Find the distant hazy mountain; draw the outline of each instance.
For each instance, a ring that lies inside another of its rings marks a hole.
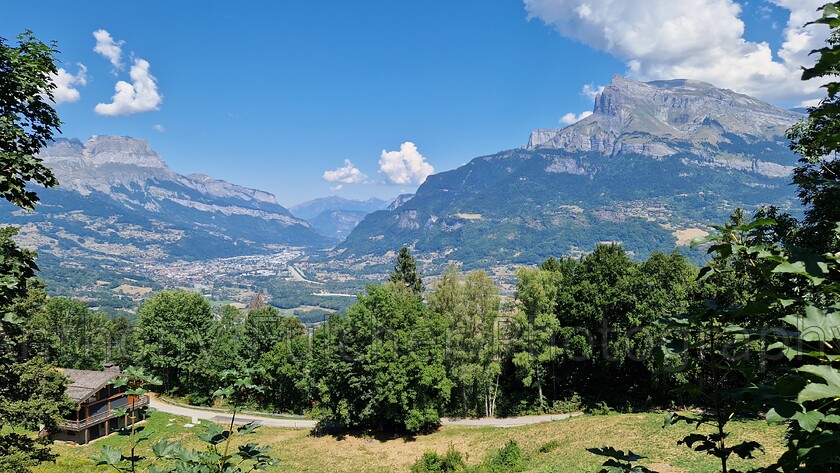
[[[402,194],[398,196],[388,205],[387,210],[391,211],[402,205],[407,202],[413,198],[415,194]]]
[[[387,207],[388,202],[377,198],[370,198],[363,201],[346,199],[338,196],[329,196],[312,200],[290,207],[289,210],[297,217],[303,219],[312,219],[327,211],[346,211],[370,213]]]
[[[343,240],[358,223],[369,213],[386,208],[389,202],[375,198],[370,198],[364,201],[347,199],[337,196],[329,196],[312,200],[290,207],[291,212],[297,217],[307,220],[319,234],[337,241]]]
[[[536,263],[549,256],[570,255],[591,251],[598,242],[619,241],[641,257],[655,250],[671,251],[712,224],[722,223],[736,206],[752,211],[757,205],[768,204],[797,209],[789,177],[796,160],[783,136],[786,129],[803,115],[772,106],[753,98],[697,81],[678,80],[641,83],[617,77],[595,98],[594,114],[566,128],[535,130],[525,147],[476,158],[458,169],[429,176],[413,198],[394,208],[370,214],[355,228],[334,254],[335,258],[377,260],[405,243],[430,265],[459,261],[469,266],[487,267],[507,263]]]
[[[325,236],[336,239],[339,241],[344,239],[352,230],[360,222],[370,213],[366,211],[338,210],[326,210],[315,217],[307,220],[318,233]]]
[[[86,141],[60,139],[41,152],[45,164],[53,169],[60,183],[59,188],[37,190],[42,202],[33,213],[9,211],[3,223],[22,224],[22,241],[60,259],[77,261],[84,259],[125,262],[164,261],[175,258],[198,259],[274,251],[278,245],[310,246],[325,244],[325,239],[314,231],[308,223],[295,217],[269,193],[240,186],[199,174],[185,176],[172,171],[146,141],[129,137],[95,136]]]

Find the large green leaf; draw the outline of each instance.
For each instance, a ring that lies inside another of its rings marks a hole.
[[[825,416],[821,412],[817,411],[809,411],[807,412],[801,412],[796,414],[793,418],[798,422],[800,427],[804,430],[808,432],[812,432],[816,429],[820,422],[824,420]]]
[[[114,447],[108,446],[103,446],[100,452],[100,454],[91,456],[91,459],[97,462],[97,466],[102,465],[107,465],[119,469],[118,467],[123,458],[122,452]]]
[[[840,399],[840,371],[827,365],[806,365],[796,369],[797,371],[813,375],[825,380],[826,384],[820,383],[808,383],[798,395],[799,402],[804,402],[825,399],[829,398]]]
[[[811,305],[805,307],[804,316],[794,315],[789,315],[783,318],[784,321],[796,327],[800,333],[799,338],[806,341],[828,341],[837,339],[840,334],[840,313],[834,309],[825,310]]]

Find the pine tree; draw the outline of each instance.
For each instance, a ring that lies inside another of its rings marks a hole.
[[[394,283],[405,287],[415,294],[422,294],[425,289],[422,282],[422,273],[418,272],[416,260],[412,257],[407,247],[403,246],[398,254],[396,263],[394,267],[394,271],[390,274],[389,280]]]

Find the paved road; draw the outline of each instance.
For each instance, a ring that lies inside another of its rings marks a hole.
[[[297,281],[310,283],[320,285],[324,285],[324,283],[316,281],[306,279],[302,272],[297,268],[293,265],[289,264],[287,268],[293,280]]]
[[[163,402],[151,395],[149,406],[159,411],[187,417],[194,418],[216,422],[225,423],[230,421],[230,415],[214,411],[209,411],[179,406]],[[258,421],[261,425],[270,427],[301,428],[311,429],[315,427],[317,421],[305,419],[281,419],[269,417],[263,417],[246,414],[238,414],[236,419],[237,423],[245,423],[253,421]]]
[[[582,414],[580,413],[573,413],[569,414],[528,416],[504,418],[466,418],[462,419],[448,418],[442,419],[442,426],[454,426],[499,427],[503,428],[535,424],[566,419]],[[165,403],[150,395],[150,406],[159,411],[187,417],[208,420],[214,422],[225,423],[230,421],[230,416],[216,411],[209,411]],[[296,428],[313,429],[318,421],[304,419],[281,419],[269,417],[263,417],[244,413],[237,416],[236,423],[245,423],[257,420],[261,425],[269,427]]]

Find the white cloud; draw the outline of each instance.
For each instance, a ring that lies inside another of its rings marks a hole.
[[[77,102],[80,98],[80,93],[77,87],[82,87],[87,85],[87,69],[84,64],[78,63],[77,65],[79,69],[75,75],[62,68],[58,69],[56,74],[51,77],[56,87],[52,90],[53,95],[53,99],[56,104]]]
[[[379,162],[380,167],[379,171],[384,177],[387,183],[392,184],[422,184],[428,176],[434,173],[434,169],[418,151],[414,143],[410,142],[404,142],[400,147],[399,151],[390,151],[383,150]]]
[[[349,159],[344,159],[344,166],[331,171],[325,171],[323,174],[323,179],[329,182],[337,182],[351,184],[359,184],[367,181],[367,176],[358,169],[353,164]],[[338,185],[335,190],[339,190],[342,186]]]
[[[564,36],[578,40],[594,48],[605,51],[626,62],[628,76],[642,80],[683,78],[700,80],[772,101],[803,101],[819,95],[819,83],[801,81],[801,67],[812,65],[814,58],[807,53],[823,44],[829,30],[823,25],[801,26],[819,16],[816,10],[825,0],[768,0],[791,13],[783,34],[783,44],[779,50],[773,52],[768,43],[749,41],[744,38],[744,23],[739,17],[742,7],[733,0],[523,0],[530,19],[537,18],[554,27]]]
[[[114,73],[116,74],[116,70],[123,70],[124,66],[121,61],[123,40],[115,41],[107,30],[102,29],[92,32],[96,40],[96,45],[93,50],[109,60],[115,69]]]
[[[579,94],[591,100],[595,101],[594,100],[598,93],[602,92],[606,88],[602,85],[596,86],[593,84],[585,84]]]
[[[338,185],[330,187],[330,191],[332,192],[336,192],[342,189],[343,188],[343,184],[338,184]]]
[[[112,99],[112,103],[100,103],[95,106],[95,112],[101,115],[114,116],[131,114],[149,111],[158,109],[163,99],[158,90],[155,77],[150,74],[148,61],[141,59],[135,59],[130,71],[131,83],[123,81],[118,81],[115,86],[115,93]]]
[[[164,133],[165,131],[165,127],[162,125],[160,124],[156,124],[152,126],[152,129],[161,133]]]
[[[591,115],[594,112],[589,111],[585,111],[576,116],[574,113],[568,113],[561,117],[559,121],[564,124],[569,125],[573,124]]]

